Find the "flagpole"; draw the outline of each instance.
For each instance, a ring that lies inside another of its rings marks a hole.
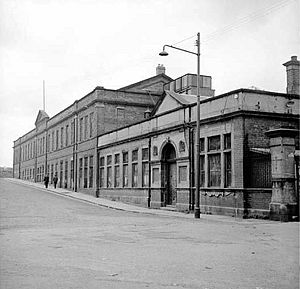
[[[45,80],[43,80],[43,109],[45,112]]]

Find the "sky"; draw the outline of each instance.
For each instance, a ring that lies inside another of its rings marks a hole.
[[[200,32],[201,54],[200,73],[212,76],[212,85],[216,95],[240,88],[248,88],[254,86],[260,89],[278,92],[286,92],[286,74],[284,64],[293,55],[300,57],[300,0],[112,0],[0,0],[0,166],[12,167],[13,153],[13,141],[34,128],[34,124],[39,110],[43,108],[43,80],[45,80],[45,109],[50,117],[62,110],[90,92],[98,85],[110,89],[116,89],[155,75],[155,69],[158,64],[164,64],[168,76],[176,78],[187,73],[196,73],[197,63],[195,56],[172,49],[168,51],[170,56],[161,58],[158,54],[165,43],[196,52],[195,42],[197,32]]]

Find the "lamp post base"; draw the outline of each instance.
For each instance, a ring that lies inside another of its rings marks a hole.
[[[195,208],[194,213],[194,217],[196,218],[200,218],[200,208]]]

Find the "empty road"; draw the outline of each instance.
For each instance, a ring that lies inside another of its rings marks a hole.
[[[226,217],[219,219],[214,218],[197,220],[177,217],[159,216],[127,212],[104,208],[54,194],[45,190],[14,183],[0,178],[0,226],[0,288],[45,289],[70,288],[74,289],[139,288],[167,289],[171,288],[232,289],[238,288],[245,289],[299,288],[299,223],[283,223],[260,220],[245,220]]]

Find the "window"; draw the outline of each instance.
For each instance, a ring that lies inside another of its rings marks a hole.
[[[55,144],[55,134],[53,130],[52,135],[52,143],[51,150],[54,151],[55,149],[54,150]]]
[[[128,152],[123,152],[123,163],[128,163]]]
[[[187,166],[179,166],[179,183],[186,182],[187,180]]]
[[[132,152],[132,162],[138,161],[138,150],[137,149],[133,151]]]
[[[179,150],[180,152],[184,152],[185,150],[185,142],[184,141],[180,141],[179,144]]]
[[[59,187],[62,188],[63,186],[63,161],[61,161],[60,164],[60,170],[59,183]]]
[[[123,152],[123,187],[128,187],[128,152]]]
[[[111,168],[112,160],[112,156],[110,155],[108,156],[107,157],[107,186],[108,188],[112,187],[112,166]]]
[[[85,125],[84,130],[84,140],[88,139],[87,138],[88,132],[88,116],[86,115],[84,119],[84,127]]]
[[[105,159],[104,157],[100,157],[99,165],[100,165],[99,173],[100,185],[99,183],[100,187],[104,187],[104,171]]]
[[[222,185],[221,184],[221,155],[219,154],[212,154],[208,155],[208,162],[209,168],[208,166],[209,174],[209,186],[213,186],[213,187]]]
[[[93,156],[90,156],[89,159],[89,188],[92,188],[93,186],[93,172],[94,174],[93,169]]]
[[[51,184],[53,183],[54,171],[54,166],[55,165],[51,164],[51,176],[50,180]]]
[[[231,186],[232,178],[231,161],[231,152],[227,152],[225,153],[224,154],[224,172],[225,178],[224,185],[225,187],[229,187]]]
[[[51,138],[50,132],[47,137],[47,146],[46,144],[47,148],[47,152],[50,152],[50,136]]]
[[[205,139],[204,138],[200,138],[200,152],[204,152],[205,150]]]
[[[83,160],[81,157],[79,160],[79,180],[78,178],[79,183],[78,184],[80,189],[82,184],[83,170]]]
[[[94,112],[91,112],[90,115],[89,121],[90,120],[89,127],[90,133],[89,131],[89,136],[92,137],[93,135],[93,124]]]
[[[137,164],[138,158],[138,150],[134,150],[133,152],[132,150],[132,187],[137,187],[138,185],[138,162]]]
[[[142,186],[144,187],[148,187],[149,185],[149,161],[148,163],[149,157],[149,149],[147,148],[143,148],[142,151]]]
[[[73,188],[74,182],[74,160],[71,160],[71,167],[70,176],[71,182],[70,187]]]
[[[58,149],[59,139],[59,132],[60,131],[56,130],[56,151]]]
[[[43,138],[41,138],[40,141],[40,155],[43,154]],[[27,149],[28,149],[28,148],[27,147]],[[28,153],[28,150],[27,151]]]
[[[205,156],[203,155],[201,156],[200,157],[200,187],[204,187],[205,185]]]
[[[138,165],[137,163],[133,163],[132,166],[132,187],[137,187],[138,185]]]
[[[147,148],[143,148],[142,151],[142,160],[145,161],[147,160],[148,162],[149,156],[149,149]]]
[[[71,124],[71,143],[72,145],[75,141],[75,121],[72,121]]]
[[[220,135],[216,136],[210,137],[208,139],[208,150],[211,151],[220,150]]]
[[[65,146],[67,147],[69,144],[69,125],[66,125],[65,138]]]
[[[68,186],[68,163],[66,160],[65,165],[65,173],[64,178],[65,176],[64,184],[64,188],[67,188]]]
[[[115,166],[114,171],[115,169],[114,174],[114,185],[115,187],[119,187],[120,185],[120,165],[119,167],[120,159],[120,154],[115,154]]]
[[[84,186],[82,187],[87,188],[88,176],[88,157],[85,157],[84,160]]]
[[[230,134],[225,134],[224,137],[224,150],[231,149],[231,134],[229,133]]]
[[[60,144],[61,149],[63,147],[64,135],[64,129],[65,128],[61,127],[61,131]]]
[[[79,125],[79,141],[82,141],[83,135],[83,118],[80,118]]]

